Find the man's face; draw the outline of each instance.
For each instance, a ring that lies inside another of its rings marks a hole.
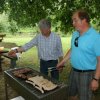
[[[77,13],[75,13],[72,17],[73,26],[74,26],[76,30],[80,31],[82,29],[83,21],[79,18]]]
[[[44,36],[49,34],[50,32],[50,28],[40,28],[40,30],[42,34],[43,36],[44,34]]]

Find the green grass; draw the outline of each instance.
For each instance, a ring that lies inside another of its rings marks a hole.
[[[22,67],[29,67],[33,68],[37,70],[39,70],[39,61],[37,52],[37,48],[35,47],[32,48],[26,52],[21,55],[21,57],[17,62],[17,66]],[[4,42],[15,43],[19,46],[22,46],[23,45],[32,39],[34,37],[26,36],[14,36],[12,37],[13,36],[4,38]],[[66,37],[68,36],[64,37],[61,38],[64,55],[66,52],[70,47],[70,43],[71,37]],[[67,63],[67,67],[63,69],[65,70],[59,75],[61,76],[60,80],[62,81],[66,81],[67,74],[65,73],[68,72],[69,72],[69,67],[70,65],[71,64]]]
[[[17,62],[17,66],[20,67],[30,67],[34,69],[39,70],[39,62],[37,54],[37,50],[36,47],[35,47],[31,49],[21,55],[22,56]],[[34,37],[26,36],[28,37],[24,36],[14,36],[12,37],[13,36],[4,38],[3,42],[4,41],[5,42],[16,43],[16,44],[21,46],[22,45],[23,45],[32,39]],[[70,62],[68,62],[67,61],[66,66],[60,74],[60,81],[63,82],[68,83],[68,77],[70,72],[71,66],[70,67]],[[65,54],[70,47],[70,44],[71,36],[68,37],[68,36],[64,37],[61,38],[62,42],[63,49],[64,53]],[[1,78],[0,83],[0,94],[1,92],[0,96],[0,100],[4,100],[4,79],[2,73],[0,77]],[[13,98],[15,95],[13,90],[12,92],[10,88],[9,91],[10,89],[9,95],[11,98],[11,94]],[[99,91],[96,95],[96,99],[94,100],[100,100]],[[2,67],[5,69],[3,70],[6,70],[9,62],[6,62],[6,60],[4,66],[6,67]],[[10,93],[11,92],[13,93]]]

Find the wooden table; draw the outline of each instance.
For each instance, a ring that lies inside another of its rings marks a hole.
[[[1,57],[4,57],[10,59],[10,68],[15,68],[16,66],[17,57],[10,57],[8,54],[9,51],[7,50],[2,50],[4,51],[0,51],[0,72],[2,72],[2,62],[3,58]]]
[[[0,72],[2,72],[2,62],[3,58],[1,57],[3,53],[7,53],[9,51],[3,50],[1,51],[0,52]]]
[[[2,54],[2,56],[7,58],[10,59],[10,68],[15,68],[16,66],[17,57],[12,57],[7,54],[9,53],[4,53],[6,54]]]

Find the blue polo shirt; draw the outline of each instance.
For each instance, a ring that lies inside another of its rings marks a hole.
[[[80,70],[94,70],[96,69],[97,61],[97,56],[100,56],[100,34],[98,32],[97,33],[95,29],[91,27],[87,32],[83,33],[84,34],[79,37],[79,34],[79,32],[77,31],[74,32],[72,36],[71,45],[71,60],[70,58],[72,66],[72,67]],[[75,42],[76,37],[78,37],[78,46],[77,48],[74,44],[74,40]]]

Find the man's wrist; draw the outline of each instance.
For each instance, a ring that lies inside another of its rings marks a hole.
[[[15,49],[15,52],[18,53],[18,49]]]

